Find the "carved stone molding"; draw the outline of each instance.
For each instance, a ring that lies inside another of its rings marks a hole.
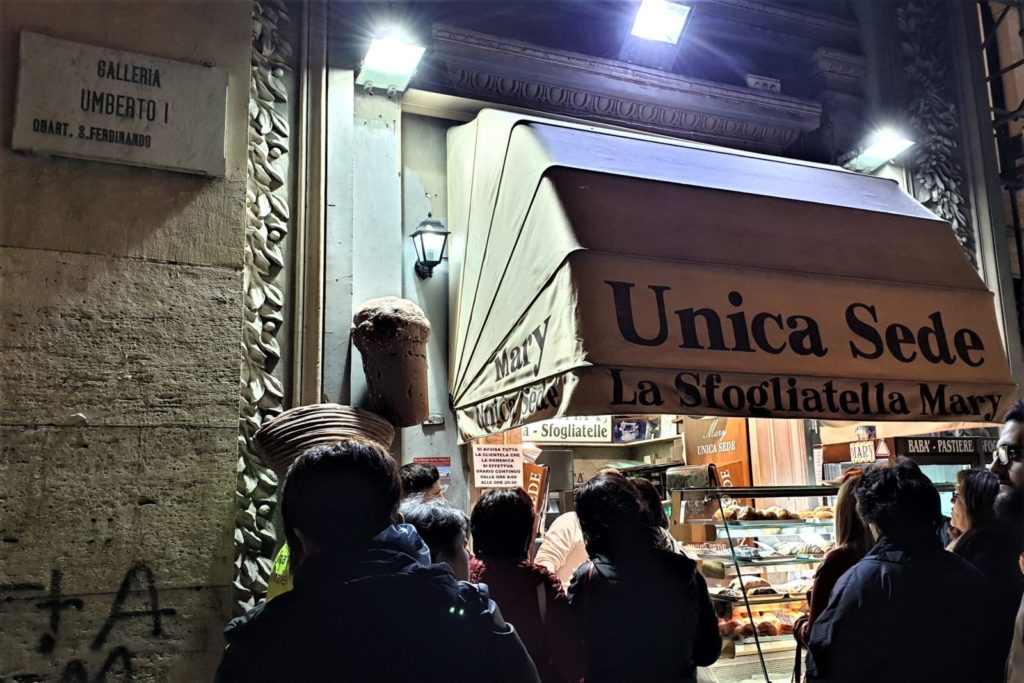
[[[818,90],[858,95],[863,94],[867,70],[867,60],[864,56],[827,48],[818,48],[812,55],[810,68],[812,81]]]
[[[794,142],[801,133],[818,128],[821,110],[819,104],[783,95],[718,84],[590,56],[540,47],[446,26],[434,26],[434,63],[444,65],[443,76],[435,72],[432,86],[462,96],[725,145],[777,154]]]
[[[775,2],[759,2],[755,0],[707,0],[693,15],[693,25],[686,30],[694,30],[706,40],[733,42],[740,36],[741,43],[768,47],[773,51],[795,55],[805,55],[819,46],[825,45],[847,51],[860,49],[860,37],[857,24],[849,19],[824,15],[840,3],[819,2],[825,12],[818,14],[782,6]]]
[[[959,242],[973,263],[977,266],[977,242],[974,228],[967,217],[963,166],[958,150],[959,113],[955,104],[947,69],[950,58],[945,27],[946,6],[937,0],[906,0],[896,7],[897,27],[907,94],[906,111],[916,144],[912,150],[910,171],[913,179],[913,192],[918,201],[951,224]]]
[[[275,281],[285,264],[280,245],[289,232],[290,206],[286,180],[288,176],[289,126],[287,117],[288,94],[281,78],[291,67],[292,47],[282,35],[282,27],[289,22],[288,9],[283,0],[255,0],[253,5],[252,56],[249,104],[249,151],[246,201],[247,215],[243,285],[245,291],[243,337],[241,349],[240,424],[237,471],[235,544],[236,552],[235,600],[238,609],[252,608],[265,594],[277,540],[273,519],[277,504],[277,476],[260,461],[252,444],[252,436],[265,420],[278,414],[283,410],[284,390],[281,381],[272,374],[282,354],[276,337],[282,324],[284,296]]]

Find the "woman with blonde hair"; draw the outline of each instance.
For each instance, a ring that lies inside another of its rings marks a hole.
[[[838,492],[834,509],[835,537],[836,546],[828,553],[815,573],[809,600],[810,604],[809,613],[798,620],[794,627],[794,636],[801,645],[806,648],[814,621],[827,606],[831,592],[841,576],[863,558],[873,545],[871,535],[858,514],[854,490],[863,475],[863,471],[854,467],[843,474],[843,482]]]

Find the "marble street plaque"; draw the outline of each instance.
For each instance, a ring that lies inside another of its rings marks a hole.
[[[226,70],[81,44],[23,31],[20,40],[20,61],[12,149],[133,165],[220,177],[225,174],[224,140],[228,74]]]

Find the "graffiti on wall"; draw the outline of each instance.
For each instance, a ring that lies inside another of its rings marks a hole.
[[[127,622],[139,622],[153,638],[165,637],[165,619],[176,615],[176,609],[161,606],[153,570],[138,561],[128,569],[110,605],[106,619],[88,644],[88,651],[106,654],[95,673],[90,673],[85,660],[80,656],[68,659],[59,677],[55,679],[46,674],[23,671],[7,671],[4,663],[0,660],[0,683],[42,683],[48,681],[63,683],[82,683],[133,680],[135,654],[115,638],[120,626]],[[60,652],[61,636],[76,628],[75,615],[85,609],[88,597],[71,597],[63,594],[63,573],[58,569],[51,569],[49,586],[38,583],[18,583],[0,584],[0,600],[28,599],[33,601],[40,618],[39,636],[35,644],[35,651],[43,656],[58,657]],[[131,609],[127,604],[129,596],[134,592],[140,592],[144,597],[143,608]]]

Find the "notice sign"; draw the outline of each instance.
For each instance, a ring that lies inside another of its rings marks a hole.
[[[474,485],[478,488],[516,488],[522,486],[523,468],[523,460],[520,447],[505,445],[473,445]]]
[[[225,175],[224,141],[228,74],[226,70],[75,43],[29,32],[20,33],[20,62],[12,143],[12,149],[215,176]]]

